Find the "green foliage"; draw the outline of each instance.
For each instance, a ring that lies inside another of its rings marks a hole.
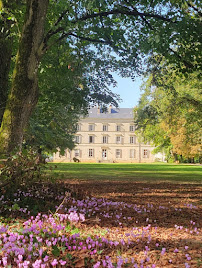
[[[53,256],[57,257],[60,256],[60,249],[55,245],[53,245],[52,248],[52,252]]]
[[[31,119],[26,138],[27,143],[40,147],[48,151],[53,151],[57,147],[61,149],[73,147],[72,136],[74,132],[73,128],[80,114],[85,114],[87,105],[96,103],[105,104],[112,103],[116,105],[119,98],[108,89],[110,85],[117,85],[111,73],[116,71],[120,76],[134,79],[136,75],[144,72],[145,67],[144,60],[149,55],[163,55],[167,62],[175,65],[176,70],[182,73],[198,72],[201,68],[201,11],[201,3],[197,1],[162,1],[158,0],[152,1],[143,0],[135,1],[124,1],[98,0],[88,1],[84,0],[78,1],[58,1],[50,0],[45,25],[45,31],[36,54],[41,56],[37,59],[40,63],[33,72],[39,71],[39,82],[40,90],[38,106]],[[12,82],[14,65],[22,32],[24,21],[25,10],[29,7],[29,3],[24,1],[5,1],[1,4],[1,19],[8,38],[13,38],[12,57],[6,59],[3,65],[10,66],[10,82]],[[9,90],[9,85],[2,106],[3,112]],[[31,48],[24,43],[19,46]],[[5,138],[1,132],[0,139]],[[5,79],[9,80],[8,74]],[[1,43],[4,38],[0,38]],[[151,110],[146,111],[151,114]]]
[[[21,186],[25,185],[28,186],[32,185],[36,182],[40,182],[42,179],[42,174],[41,169],[43,166],[43,164],[39,162],[39,160],[38,156],[35,152],[28,150],[24,150],[21,152],[19,152],[8,157],[6,161],[4,161],[0,170],[1,182],[0,188],[3,184],[4,185],[8,188],[14,190]],[[16,209],[16,207],[14,204],[14,208]]]
[[[175,65],[169,65],[165,59],[160,56],[150,58],[151,67],[149,68],[150,76],[149,78],[143,87],[144,92],[141,97],[139,104],[135,109],[135,121],[138,126],[137,133],[141,134],[147,141],[152,141],[156,147],[155,151],[162,151],[166,152],[167,156],[171,153],[174,155],[177,154],[186,157],[200,157],[201,153],[200,146],[202,119],[202,85],[200,77],[200,72],[196,71],[185,75],[178,71]]]

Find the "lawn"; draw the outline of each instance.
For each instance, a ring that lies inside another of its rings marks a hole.
[[[202,234],[201,227],[202,209],[201,166],[161,164],[104,164],[62,163],[56,165],[52,163],[47,166],[53,168],[53,174],[47,171],[47,176],[54,176],[53,183],[45,182],[31,187],[14,190],[7,193],[4,191],[0,192],[0,267],[46,268],[51,267],[100,268],[104,267],[113,268],[133,267],[138,268],[191,268],[198,268],[202,266],[201,249]]]
[[[95,164],[73,163],[55,163],[57,164],[50,163],[49,165],[54,167],[54,166],[58,167],[53,172],[60,177],[84,180],[88,179],[99,180],[117,180],[124,181],[122,180],[139,181],[158,181],[181,182],[202,182],[202,166],[198,165],[178,164],[164,164],[160,163],[144,164],[134,163],[136,164]]]

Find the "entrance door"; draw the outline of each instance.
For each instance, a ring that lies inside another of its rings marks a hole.
[[[103,160],[107,160],[107,149],[102,149],[102,158]]]

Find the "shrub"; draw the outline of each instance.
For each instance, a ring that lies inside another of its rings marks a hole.
[[[31,150],[24,150],[22,151],[14,154],[10,156],[1,164],[0,171],[1,184],[0,187],[4,187],[9,186],[10,190],[12,188],[11,187],[15,189],[19,187],[20,186],[24,185],[28,186],[33,184],[35,182],[41,181],[42,177],[42,170],[41,170],[44,165],[44,164],[39,161],[39,157],[37,153]]]

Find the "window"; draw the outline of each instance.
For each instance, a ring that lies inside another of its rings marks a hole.
[[[89,143],[94,143],[94,136],[89,136]]]
[[[130,144],[135,144],[136,142],[136,137],[134,136],[130,136]]]
[[[94,149],[89,149],[89,157],[94,157]]]
[[[130,132],[134,132],[135,130],[135,126],[134,125],[130,125],[129,130]]]
[[[108,136],[103,136],[103,143],[108,143]]]
[[[121,158],[122,156],[122,150],[120,149],[116,149],[116,158]]]
[[[81,137],[79,136],[75,136],[75,143],[80,143],[81,141]]]
[[[102,149],[102,158],[106,160],[107,158],[107,149]]]
[[[121,131],[121,126],[119,125],[116,126],[116,131]]]
[[[108,131],[108,125],[103,125],[103,131]]]
[[[74,150],[74,156],[76,157],[80,157],[81,155],[81,151],[79,149],[75,149],[77,150]]]
[[[94,131],[94,126],[95,125],[91,124],[89,126],[89,131]]]
[[[80,131],[81,130],[81,126],[82,125],[78,124],[76,126],[76,131]]]
[[[146,149],[144,149],[143,152],[143,158],[149,158],[149,151]]]
[[[121,143],[122,137],[121,136],[117,136],[116,139],[116,143],[119,144]]]
[[[136,154],[135,149],[130,149],[130,158],[135,158],[136,156]]]

